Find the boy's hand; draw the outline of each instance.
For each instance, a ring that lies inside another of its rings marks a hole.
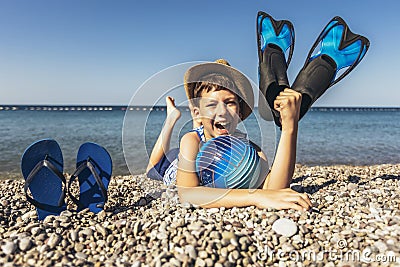
[[[260,208],[273,208],[281,210],[282,209],[293,209],[303,211],[311,209],[312,204],[309,198],[306,194],[299,193],[289,188],[284,189],[276,190],[265,189],[257,192],[261,195],[257,195],[258,200],[257,207]]]
[[[274,102],[274,107],[280,114],[280,118],[282,126],[282,130],[287,129],[292,129],[296,127],[299,119],[302,96],[301,94],[291,89],[287,88],[279,94],[276,98]]]

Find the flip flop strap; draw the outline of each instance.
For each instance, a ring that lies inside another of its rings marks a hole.
[[[25,184],[24,189],[27,200],[37,208],[51,212],[59,212],[59,208],[63,206],[66,193],[66,186],[62,186],[64,187],[61,195],[58,201],[58,205],[56,206],[43,203],[39,202],[31,197],[29,196],[28,192],[29,186],[34,178],[35,178],[36,174],[44,167],[48,168],[50,170],[62,181],[63,185],[66,185],[66,180],[62,172],[59,171],[51,162],[46,159],[45,159],[38,162],[29,174],[26,180],[25,179]]]
[[[81,172],[87,168],[93,175],[96,181],[96,182],[99,186],[102,195],[104,199],[104,203],[107,202],[108,198],[107,191],[101,178],[96,170],[94,165],[97,163],[93,162],[92,164],[92,161],[90,157],[88,159],[80,164],[72,175],[69,181],[68,186],[68,193],[74,203],[78,205],[79,208],[83,207],[83,204],[76,198],[70,193],[70,187],[76,177],[78,177]]]

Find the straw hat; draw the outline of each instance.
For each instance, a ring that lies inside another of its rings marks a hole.
[[[244,101],[240,107],[240,112],[242,115],[242,120],[246,119],[252,112],[252,110],[254,107],[254,96],[252,87],[250,82],[244,74],[232,67],[230,65],[225,59],[219,59],[214,62],[206,63],[199,64],[192,67],[187,70],[184,77],[184,85],[187,97],[190,100],[194,98],[194,90],[195,82],[208,81],[201,78],[209,74],[220,74],[229,78],[233,81],[237,88],[226,88],[239,96]]]

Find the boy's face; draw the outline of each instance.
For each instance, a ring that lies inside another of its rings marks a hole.
[[[199,107],[194,107],[194,112],[200,122],[203,124],[205,137],[208,139],[222,135],[226,135],[234,133],[238,124],[240,119],[238,98],[235,94],[228,90],[219,90],[215,91],[203,92],[199,101]]]

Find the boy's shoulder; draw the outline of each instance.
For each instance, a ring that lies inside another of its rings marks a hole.
[[[189,132],[185,134],[181,137],[179,149],[180,151],[180,155],[188,159],[195,159],[197,154],[199,150],[200,140],[196,133],[194,132]],[[182,159],[178,160],[181,161],[181,160]]]
[[[181,139],[181,146],[184,142],[184,144],[189,143],[193,144],[193,142],[195,142],[200,143],[200,139],[198,135],[195,131],[190,131],[183,135]]]

